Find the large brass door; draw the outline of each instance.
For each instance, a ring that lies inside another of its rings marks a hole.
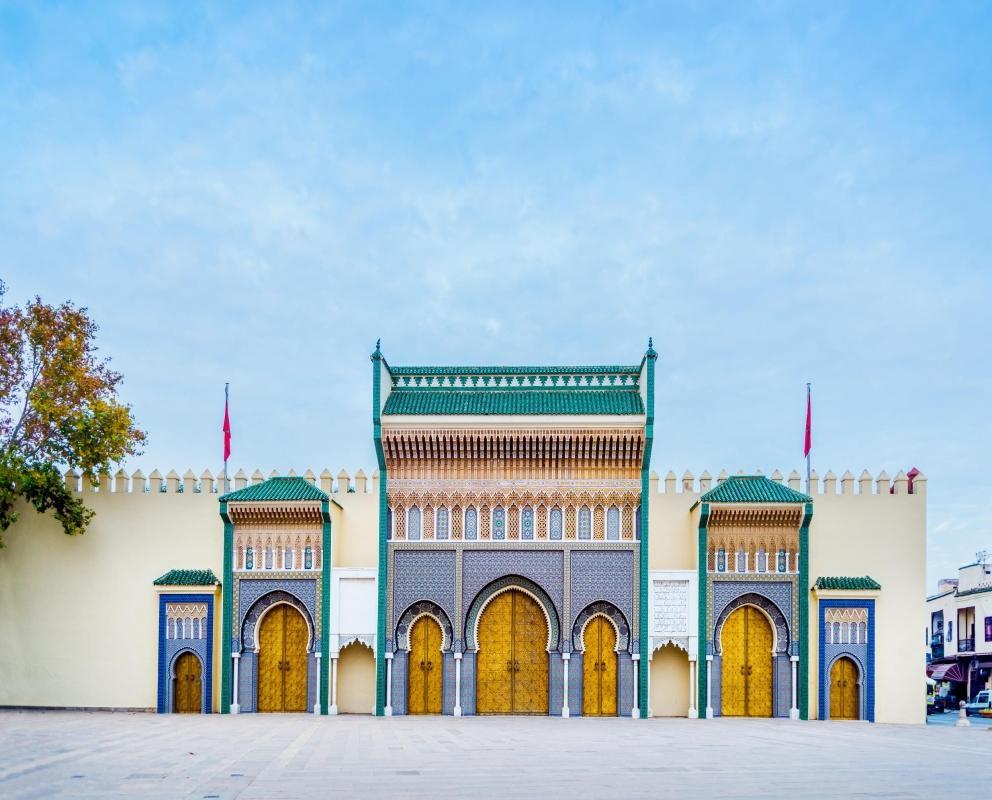
[[[855,720],[860,718],[859,709],[859,700],[858,673],[857,668],[851,659],[846,657],[837,658],[831,668],[830,675],[830,719]]]
[[[761,612],[750,606],[744,606],[731,613],[724,623],[721,636],[722,669],[721,674],[721,713],[725,716],[745,716],[770,717],[772,713],[772,656],[773,638],[770,624]]]
[[[539,606],[531,597],[517,590],[510,590],[497,596],[487,605],[479,624],[477,670],[477,714],[548,714],[548,658],[546,646],[548,631],[544,616]]]
[[[199,658],[191,652],[183,652],[175,661],[175,680],[173,698],[173,711],[177,713],[202,713],[202,666]]]
[[[587,716],[615,716],[617,712],[617,674],[616,633],[612,625],[603,616],[595,616],[588,624],[584,633],[583,676],[583,714]]]
[[[442,709],[442,630],[437,621],[428,616],[422,616],[415,623],[410,632],[410,650],[408,666],[409,679],[408,686],[408,714],[440,714]]]
[[[286,604],[279,604],[264,616],[258,632],[259,651],[258,664],[258,711],[263,712],[299,712],[307,710],[307,646],[308,632],[307,623],[299,611]]]

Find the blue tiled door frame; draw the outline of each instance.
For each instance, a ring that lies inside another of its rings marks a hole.
[[[157,713],[165,713],[169,711],[167,704],[167,682],[169,678],[169,666],[167,662],[166,647],[167,624],[166,603],[186,603],[205,602],[207,607],[207,624],[206,647],[204,670],[204,713],[212,713],[213,643],[213,623],[214,597],[213,593],[185,593],[181,594],[159,594],[158,658]]]
[[[826,715],[826,684],[829,679],[828,670],[829,666],[826,661],[825,611],[830,608],[863,608],[867,610],[868,618],[867,659],[865,681],[867,694],[866,719],[870,722],[875,722],[875,632],[874,621],[875,599],[823,599],[818,601],[818,719],[824,720]]]

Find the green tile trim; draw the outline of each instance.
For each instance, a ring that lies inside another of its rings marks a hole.
[[[702,495],[700,500],[715,503],[811,503],[811,497],[770,479],[765,476],[750,475],[748,476],[733,476],[729,477]]]
[[[153,585],[180,586],[208,586],[220,584],[219,580],[210,569],[173,569],[153,581]]]
[[[706,675],[710,665],[706,658],[708,654],[707,598],[708,594],[707,577],[708,522],[710,514],[710,503],[703,502],[700,507],[700,516],[698,528],[698,538],[697,561],[698,577],[697,582],[698,594],[697,665],[697,701],[696,705],[698,718],[702,719],[706,718],[706,710],[708,703]]]
[[[380,475],[379,482],[378,558],[377,581],[377,617],[376,654],[376,701],[375,712],[376,716],[383,716],[385,707],[386,681],[385,651],[386,645],[386,606],[387,588],[386,584],[387,548],[387,472],[382,441],[382,434],[380,410],[381,388],[381,373],[380,362],[382,356],[378,346],[372,356],[373,368],[373,436]]]
[[[821,576],[816,579],[813,588],[819,590],[871,591],[881,589],[880,584],[869,576],[849,577],[845,576],[839,577],[825,577]]]
[[[649,512],[650,486],[650,462],[653,443],[654,408],[654,386],[656,354],[650,344],[646,356],[646,399],[644,411],[646,415],[645,440],[641,474],[641,521],[639,559],[639,646],[640,658],[639,662],[638,705],[642,719],[647,718],[649,703],[649,677],[650,633],[648,609],[649,587]]]
[[[459,389],[393,389],[382,412],[386,416],[403,415],[552,415],[575,414],[616,415],[639,415],[645,412],[639,391],[632,386],[619,389],[586,389],[577,391],[569,389],[535,390],[531,389],[489,389],[481,390]]]
[[[221,679],[220,714],[229,714],[232,700],[232,627],[233,605],[233,524],[228,513],[227,503],[221,500],[220,505],[220,513],[224,526],[223,544],[224,548],[223,558],[224,586],[222,598]]]
[[[595,366],[394,366],[390,366],[390,373],[395,376],[431,376],[470,375],[543,375],[604,374],[609,373],[631,375],[639,375],[641,365],[597,365]]]
[[[328,500],[329,496],[325,492],[302,477],[296,476],[271,477],[260,484],[254,484],[223,495],[220,500],[226,502],[259,501],[319,501]]]
[[[798,591],[799,605],[799,638],[800,646],[798,670],[798,699],[800,719],[809,720],[809,654],[810,650],[809,633],[809,528],[813,513],[813,502],[807,502],[804,507],[804,512],[799,531],[799,539],[800,561]]]
[[[320,682],[321,689],[318,701],[321,707],[320,714],[326,716],[329,712],[329,663],[330,597],[331,575],[333,563],[332,540],[332,526],[328,500],[323,500],[321,504],[322,528],[322,587],[321,625],[322,629],[321,647]]]

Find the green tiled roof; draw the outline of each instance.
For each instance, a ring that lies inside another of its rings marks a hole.
[[[597,366],[473,366],[404,366],[390,367],[390,373],[395,376],[424,375],[438,376],[463,375],[541,375],[603,374],[608,373],[638,375],[640,371],[639,365],[615,365],[611,366],[599,365]]]
[[[152,585],[164,585],[203,586],[216,585],[221,583],[210,569],[173,569],[155,580]]]
[[[714,503],[803,503],[810,502],[812,498],[764,476],[731,476],[702,495],[700,501]]]
[[[638,415],[644,413],[643,403],[636,388],[619,389],[549,390],[534,390],[520,389],[505,391],[491,389],[476,391],[470,390],[420,389],[414,390],[396,389],[388,396],[383,415],[553,415],[576,414],[611,415]]]
[[[329,496],[323,491],[302,477],[273,477],[261,483],[248,486],[224,495],[218,499],[227,502],[252,501],[305,501],[328,500]]]
[[[814,585],[814,589],[827,590],[837,590],[856,591],[877,590],[881,589],[880,584],[869,576],[862,576],[860,577],[818,577]]]

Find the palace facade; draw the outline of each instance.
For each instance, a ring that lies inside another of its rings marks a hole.
[[[657,354],[650,345],[637,364],[569,367],[391,367],[378,347],[372,355],[373,431],[378,467],[374,474],[235,475],[230,488],[210,474],[119,474],[91,488],[70,472],[65,479],[98,513],[87,535],[65,538],[55,521],[25,508],[0,557],[0,635],[8,645],[0,656],[0,706],[155,708],[161,712],[281,712],[407,714],[535,714],[559,716],[743,716],[922,722],[925,715],[924,654],[917,621],[923,610],[926,480],[921,474],[816,476],[803,488],[798,474],[655,475],[650,469],[655,433],[654,383]]]

